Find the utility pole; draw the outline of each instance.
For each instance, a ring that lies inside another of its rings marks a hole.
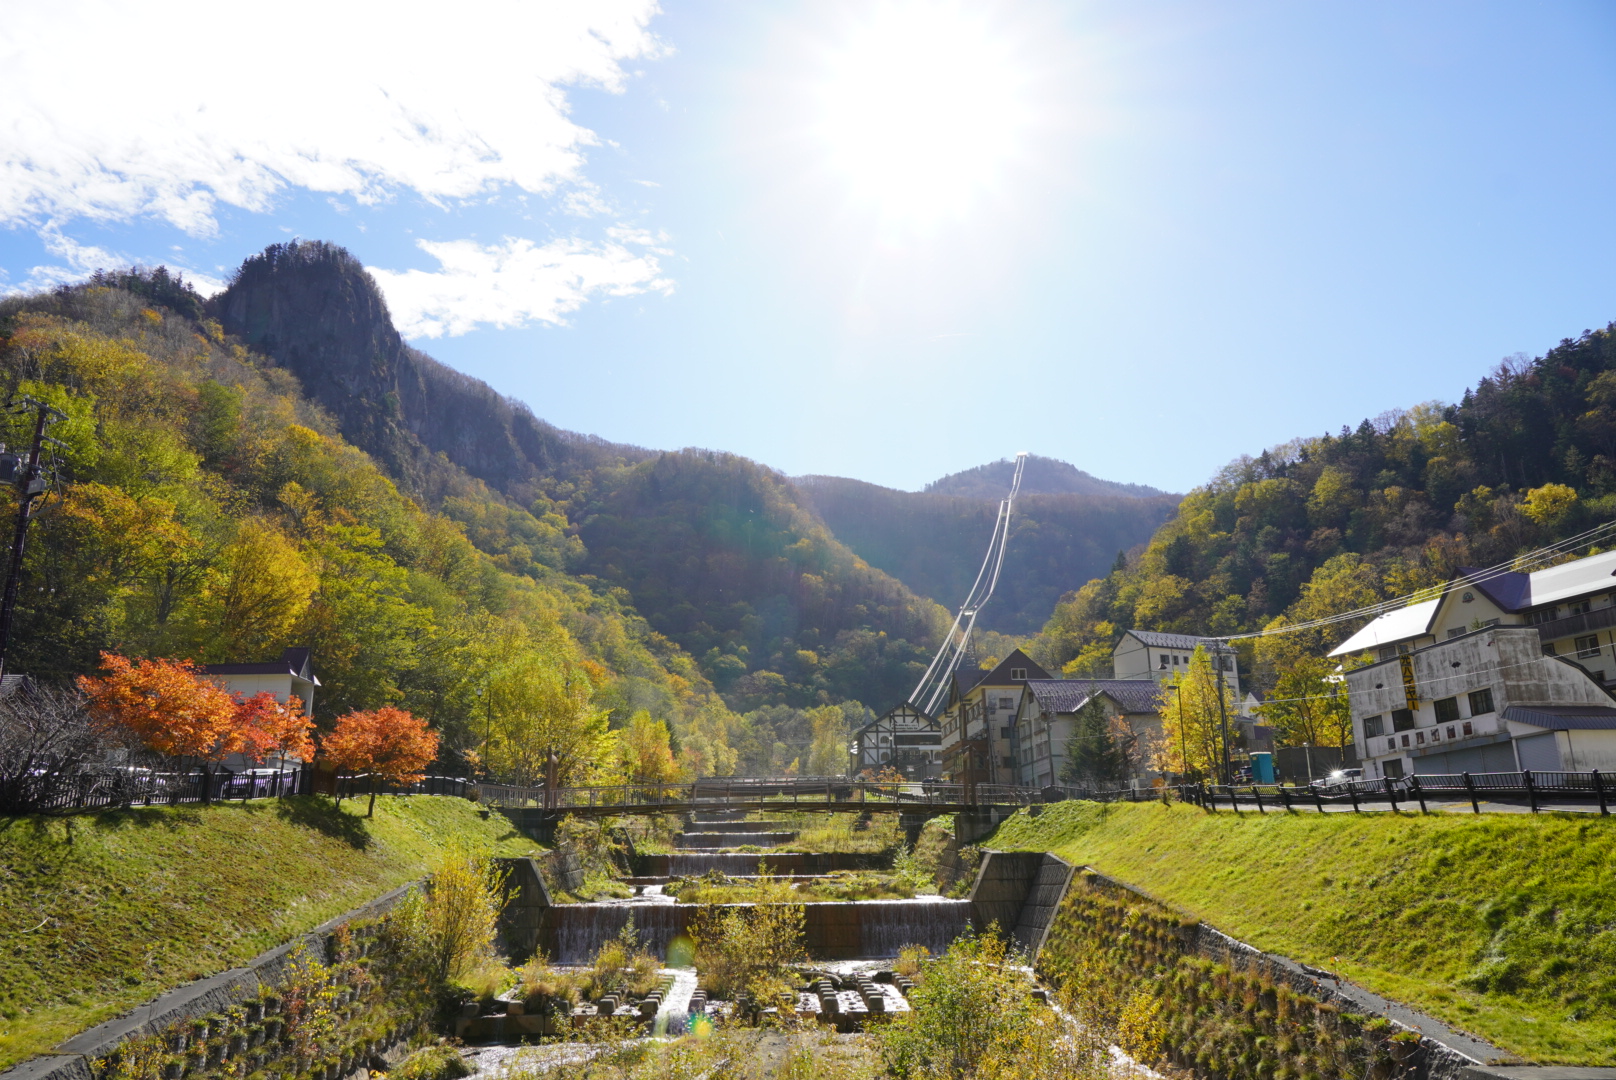
[[[1223,660],[1225,646],[1220,642],[1215,648],[1215,655],[1218,705],[1219,709],[1223,783],[1226,787],[1232,783],[1231,765],[1226,707],[1224,698],[1225,684]]]
[[[47,426],[67,416],[45,403],[25,395],[11,404],[9,411],[14,415],[33,410],[35,414],[31,445],[25,460],[13,453],[0,453],[0,482],[10,480],[16,489],[18,504],[7,576],[0,608],[0,677],[5,673],[12,624],[20,582],[27,529],[34,512],[35,500],[46,492],[49,483],[40,471],[41,454],[46,442],[59,445],[45,435]]]

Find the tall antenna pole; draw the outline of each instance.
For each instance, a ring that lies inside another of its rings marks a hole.
[[[1018,494],[1028,453],[1022,450],[1016,456],[1010,493],[1001,502],[988,549],[976,579],[936,655],[909,698],[909,703],[931,716],[936,716],[937,707],[945,698],[953,675],[967,650],[978,612],[992,595],[1001,571],[1007,545],[1015,499]]]

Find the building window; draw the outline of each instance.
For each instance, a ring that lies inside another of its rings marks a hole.
[[[1408,709],[1392,710],[1393,730],[1401,732],[1413,729],[1416,725],[1413,712]]]
[[[1526,616],[1527,625],[1540,625],[1554,620],[1557,612],[1557,607],[1552,606],[1530,612]]]
[[[1466,627],[1458,627],[1450,628],[1447,633],[1447,637],[1450,639],[1461,636],[1468,632]]]
[[[1388,737],[1387,742],[1387,752],[1396,751],[1396,737]]]
[[[1025,680],[1027,677],[1027,669],[1023,668],[1013,668],[1010,673],[1012,680]]]
[[[1591,599],[1584,599],[1570,603],[1568,606],[1568,614],[1572,616],[1580,614],[1587,614],[1591,609]]]
[[[1399,758],[1386,761],[1383,768],[1385,778],[1395,779],[1403,777],[1404,773],[1404,762]]]
[[[1451,724],[1446,729],[1447,737],[1450,741],[1455,738],[1455,729]]]
[[[1443,723],[1459,720],[1459,709],[1456,697],[1448,698],[1435,700],[1433,704],[1436,722]]]
[[[1552,657],[1557,655],[1557,651],[1555,647],[1552,643],[1544,643],[1542,646],[1543,655]]]
[[[1410,745],[1410,739],[1408,734],[1403,734],[1401,738],[1401,744],[1404,748],[1408,748]]]
[[[1383,717],[1377,716],[1369,717],[1364,720],[1364,734],[1365,738],[1377,737],[1383,733]]]
[[[1417,745],[1424,745],[1426,741],[1424,731],[1419,731],[1415,733]]]
[[[1166,654],[1162,654],[1160,657],[1159,667],[1162,671],[1168,669],[1170,662],[1170,657]]]
[[[1437,742],[1441,741],[1441,728],[1432,728],[1430,735],[1432,742]]]
[[[1010,739],[1012,735],[1012,728],[1009,726],[1002,726],[1000,729],[1000,738],[1005,739]]]
[[[1004,756],[1003,763],[1005,768],[1014,768],[1014,763],[1013,758],[1009,756]]]
[[[1468,737],[1473,734],[1472,722],[1467,721],[1463,723],[1462,731],[1464,736]]]
[[[1397,653],[1395,646],[1386,646],[1379,649],[1378,656],[1380,660],[1388,660],[1396,657]]]
[[[1494,712],[1494,705],[1492,691],[1488,688],[1472,692],[1467,696],[1472,716]],[[1466,724],[1466,734],[1470,727]]]
[[[1600,647],[1597,635],[1577,636],[1574,641],[1577,658],[1585,658],[1599,655]]]

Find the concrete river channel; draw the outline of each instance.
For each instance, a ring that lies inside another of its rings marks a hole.
[[[507,935],[521,951],[542,952],[558,972],[587,970],[604,944],[617,940],[630,922],[642,948],[665,963],[649,992],[636,995],[622,991],[574,1000],[519,1001],[516,990],[493,1002],[467,1006],[455,1033],[474,1048],[468,1055],[482,1073],[498,1073],[509,1061],[513,1044],[553,1037],[572,1039],[607,1016],[639,1027],[646,1037],[680,1034],[705,1021],[747,1023],[779,1010],[780,1003],[711,1000],[698,985],[698,971],[688,965],[690,930],[703,904],[681,903],[666,890],[671,882],[719,873],[732,884],[756,883],[762,870],[778,884],[815,885],[843,871],[890,870],[890,855],[791,851],[796,835],[777,822],[745,820],[740,812],[710,811],[687,823],[667,854],[639,854],[635,876],[620,879],[634,891],[631,897],[576,903],[555,903],[532,862],[528,881],[517,880],[506,921],[523,928]],[[862,1031],[873,1017],[907,1012],[912,981],[892,968],[902,948],[919,945],[936,957],[973,926],[973,900],[923,895],[914,898],[801,902],[807,963],[799,967],[792,1007],[799,1017],[844,1032]],[[559,1062],[582,1051],[571,1042],[546,1054]]]

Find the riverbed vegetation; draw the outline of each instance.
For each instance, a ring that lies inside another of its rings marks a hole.
[[[675,879],[663,888],[666,893],[687,904],[773,903],[827,902],[884,899],[911,899],[919,893],[916,883],[904,874],[884,871],[839,871],[800,882],[767,874],[750,877],[731,877],[715,869],[700,876]]]
[[[1004,850],[1047,850],[1110,875],[1257,947],[1341,974],[1535,1062],[1616,1065],[1616,830],[1611,819],[1569,814],[1232,814],[1179,805],[1071,803],[1015,814],[985,844]]]
[[[797,835],[788,846],[790,850],[808,852],[890,854],[902,848],[904,836],[896,813],[830,813],[794,812],[751,815],[753,820],[766,820],[776,824],[781,831],[795,831]]]
[[[475,805],[460,799],[382,796],[372,819],[363,819],[364,804],[306,797],[228,805],[142,808],[60,818],[25,817],[0,820],[0,979],[0,1069],[47,1048],[61,1039],[178,985],[230,967],[427,872],[446,844],[493,855],[530,855],[538,846],[514,831],[503,817],[482,818]]]

